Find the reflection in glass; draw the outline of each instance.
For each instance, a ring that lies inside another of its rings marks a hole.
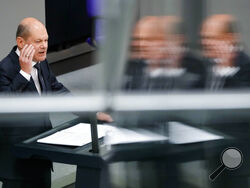
[[[237,21],[232,15],[222,14],[219,14],[210,16],[206,19],[202,25],[201,34],[202,51],[204,56],[207,60],[206,62],[207,66],[208,73],[207,78],[207,83],[206,87],[211,90],[232,89],[249,88],[250,84],[250,60],[248,56],[244,50],[240,46],[240,34],[237,25]]]
[[[205,75],[205,70],[201,61],[193,54],[190,51],[187,47],[187,39],[185,35],[185,28],[180,17],[174,16],[147,16],[138,21],[134,28],[132,37],[130,58],[127,64],[126,77],[124,86],[125,90],[150,91],[162,91],[181,90],[200,89],[204,87]]]

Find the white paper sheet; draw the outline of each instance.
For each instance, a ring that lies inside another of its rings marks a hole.
[[[113,126],[107,125],[97,125],[98,131],[98,138],[100,138],[106,135],[105,139],[105,143],[113,145],[114,144],[119,144],[132,143],[143,142],[154,141],[167,140],[167,137],[153,133],[149,131],[139,129],[137,130],[133,130],[122,128],[118,128]],[[41,139],[38,139],[37,142],[42,143],[62,145],[73,146],[81,146],[87,144],[91,142],[91,135],[90,124],[80,123],[76,125],[66,129],[59,131],[53,134]]]
[[[98,131],[98,138],[104,137],[105,144],[111,145],[120,144],[135,143],[142,142],[163,141],[168,140],[168,137],[158,134],[142,129],[138,129],[130,130],[132,129],[118,128],[107,124],[105,125],[97,125]],[[57,132],[44,138],[36,140],[37,142],[42,143],[62,145],[73,146],[82,146],[91,142],[91,133],[90,124],[83,123],[79,123],[79,124],[63,130]],[[223,139],[223,137],[206,131],[183,124],[179,122],[169,122],[169,141],[174,144],[185,144],[206,141],[212,140]]]
[[[80,123],[76,125],[71,127],[57,132],[44,138],[36,140],[40,143],[55,144],[61,145],[76,146],[81,146],[87,144],[91,142],[91,133],[90,124],[82,123]],[[97,125],[98,131],[98,138],[104,137],[107,127],[102,125]]]
[[[122,128],[118,128],[112,127],[113,128],[109,129],[105,138],[105,144],[111,145],[120,144],[136,143],[143,142],[162,141],[164,141],[168,139],[167,137],[162,135],[151,132],[144,129],[134,129],[134,130]]]
[[[223,139],[224,137],[209,132],[204,130],[189,126],[179,122],[169,122],[169,141],[174,144],[184,144],[200,142],[208,141],[212,140]]]

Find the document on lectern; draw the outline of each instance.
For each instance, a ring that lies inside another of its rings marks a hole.
[[[168,138],[162,135],[157,134],[150,131],[145,130],[141,129],[133,130],[122,128],[115,127],[107,124],[103,125],[97,125],[98,134],[98,138],[100,138],[106,136],[104,140],[106,144],[114,145],[117,144],[135,143],[142,142],[163,141],[168,139]],[[82,123],[80,123],[76,125],[66,129],[59,131],[53,134],[41,139],[38,139],[37,142],[41,143],[61,145],[72,146],[82,146],[86,144],[91,143],[91,131],[90,124]]]
[[[48,136],[41,139],[39,139],[36,141],[40,143],[53,144],[59,145],[74,146],[82,146],[91,142],[91,129],[90,124],[84,123],[80,123],[76,125],[71,127],[57,132],[53,134]],[[97,125],[98,131],[98,138],[100,138],[104,136],[107,130],[107,126],[99,125]]]
[[[148,130],[137,128],[138,129],[134,129],[118,128],[114,127],[111,129],[109,129],[105,136],[104,143],[109,145],[126,144],[137,143],[146,142],[150,142],[167,141],[168,139],[169,138],[163,135],[159,134],[158,134]]]
[[[169,140],[172,144],[184,144],[202,142],[206,141],[213,140],[223,139],[223,137],[200,129],[189,126],[179,122],[169,122],[169,137],[164,136],[147,130],[141,129],[128,129],[115,127],[107,124],[97,125],[98,135],[98,139],[105,136],[104,143],[110,145],[123,144],[144,142],[163,141]],[[86,144],[91,143],[91,129],[90,124],[83,123],[79,123],[79,124],[63,130],[57,132],[44,138],[36,140],[41,143],[61,145],[72,146],[82,146]]]

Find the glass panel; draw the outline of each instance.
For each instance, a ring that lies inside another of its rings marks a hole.
[[[16,144],[40,134],[51,129],[50,122],[60,129],[69,127],[64,123],[95,122],[101,112],[109,113],[114,121],[110,123],[104,123],[105,131],[99,130],[98,134],[105,137],[99,143],[100,151],[97,155],[107,162],[110,175],[107,179],[108,187],[208,187],[249,187],[248,182],[249,171],[248,167],[249,116],[250,105],[248,88],[250,84],[250,63],[246,46],[248,46],[247,3],[243,0],[236,3],[232,0],[227,2],[205,1],[159,0],[155,1],[145,0],[103,0],[96,18],[95,40],[91,41],[97,53],[95,65],[57,77],[71,92],[66,90],[45,67],[43,71],[45,88],[51,80],[47,92],[43,92],[43,84],[38,75],[36,83],[40,83],[41,97],[35,83],[21,84],[26,81],[20,74],[18,67],[13,72],[5,58],[0,65],[0,90],[2,95],[0,99],[0,141],[1,147],[6,149],[0,154],[0,172],[9,157],[3,154],[7,150],[9,156],[13,156],[10,152],[9,148]],[[75,147],[69,149],[75,154],[83,154],[91,149],[90,143],[87,148]],[[223,172],[216,171],[217,167],[225,168]],[[69,151],[67,147],[61,146],[62,151]],[[15,49],[12,54],[18,60]],[[6,95],[10,91],[14,96]],[[102,123],[103,116],[98,123]],[[42,50],[39,55],[44,55]]]

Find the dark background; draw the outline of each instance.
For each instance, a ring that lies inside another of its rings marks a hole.
[[[71,46],[85,41],[89,37],[91,37],[92,29],[92,19],[88,15],[87,8],[87,4],[86,0],[45,0],[45,4],[46,26],[48,31],[49,37],[49,52],[54,51],[65,49]]]

